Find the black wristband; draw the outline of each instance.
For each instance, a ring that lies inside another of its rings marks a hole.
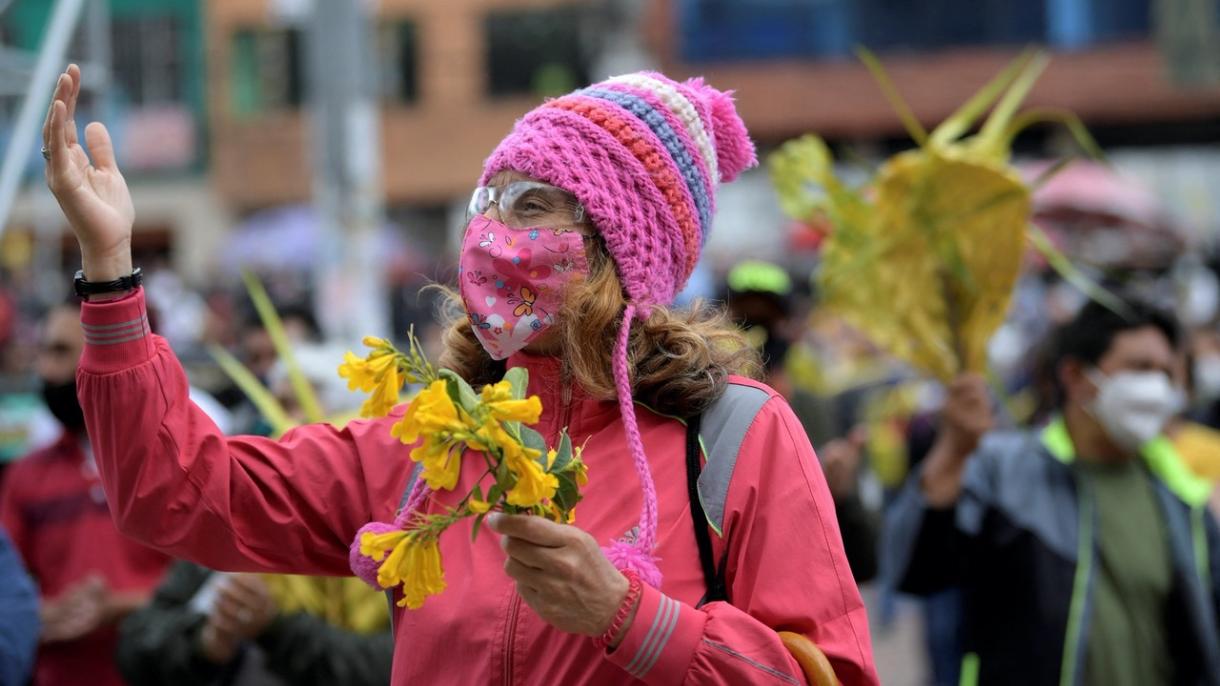
[[[131,275],[105,282],[94,282],[86,281],[82,269],[76,272],[73,286],[76,295],[83,299],[91,295],[95,295],[133,290],[142,284],[142,272],[141,268],[135,268]]]

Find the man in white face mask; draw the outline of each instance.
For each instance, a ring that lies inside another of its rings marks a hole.
[[[1169,315],[1130,300],[1124,317],[1092,303],[1060,331],[1055,344],[1060,415],[1038,431],[988,433],[992,422],[986,387],[979,377],[961,377],[950,387],[938,438],[924,464],[891,510],[886,535],[891,581],[904,590],[925,594],[957,585],[963,589],[964,676],[979,684],[1220,684],[1220,532],[1206,507],[1210,486],[1187,470],[1164,432],[1167,423],[1182,407],[1177,328]]]

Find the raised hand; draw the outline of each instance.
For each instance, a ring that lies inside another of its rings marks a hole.
[[[937,437],[923,466],[921,482],[925,498],[930,506],[938,508],[947,507],[956,502],[961,492],[962,477],[968,461],[983,437],[995,424],[985,380],[977,374],[963,374],[954,380],[947,389],[946,401],[941,413],[941,424]]]
[[[74,118],[81,84],[80,69],[71,64],[59,77],[43,129],[43,140],[46,180],[80,243],[84,273],[89,281],[109,281],[129,275],[132,271],[131,238],[134,210],[129,190],[116,164],[112,142],[105,126],[98,122],[90,123],[85,130],[88,155],[78,140]]]

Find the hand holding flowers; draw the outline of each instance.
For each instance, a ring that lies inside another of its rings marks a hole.
[[[438,543],[440,533],[463,518],[475,516],[474,536],[478,534],[481,522],[491,511],[534,515],[556,522],[571,523],[580,496],[579,487],[587,483],[587,469],[581,459],[581,447],[574,447],[565,430],[554,448],[548,447],[544,438],[526,425],[537,423],[543,409],[538,397],[525,397],[528,373],[522,368],[511,368],[500,382],[483,387],[478,393],[460,376],[448,369],[435,369],[422,354],[417,340],[411,334],[409,351],[401,352],[386,340],[370,337],[363,342],[372,350],[363,359],[349,352],[338,373],[349,381],[349,388],[372,393],[361,409],[362,417],[384,416],[396,405],[403,383],[421,383],[425,386],[410,403],[403,417],[392,425],[390,433],[405,444],[414,444],[409,458],[420,465],[417,475],[431,490],[453,490],[457,485],[464,459],[482,459],[487,468],[456,506],[440,513],[424,514],[414,511],[409,502],[392,524],[374,523],[363,527],[353,548],[354,568],[375,570],[375,582],[383,589],[403,585],[401,605],[414,609],[421,606],[426,597],[443,592],[445,584]]]

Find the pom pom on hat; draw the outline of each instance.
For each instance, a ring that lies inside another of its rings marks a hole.
[[[686,86],[692,90],[707,103],[712,122],[712,130],[720,177],[720,182],[730,182],[737,178],[743,171],[756,165],[758,161],[754,144],[750,139],[744,123],[737,112],[733,98],[733,91],[720,91],[706,84],[702,78],[693,78],[685,82]]]

